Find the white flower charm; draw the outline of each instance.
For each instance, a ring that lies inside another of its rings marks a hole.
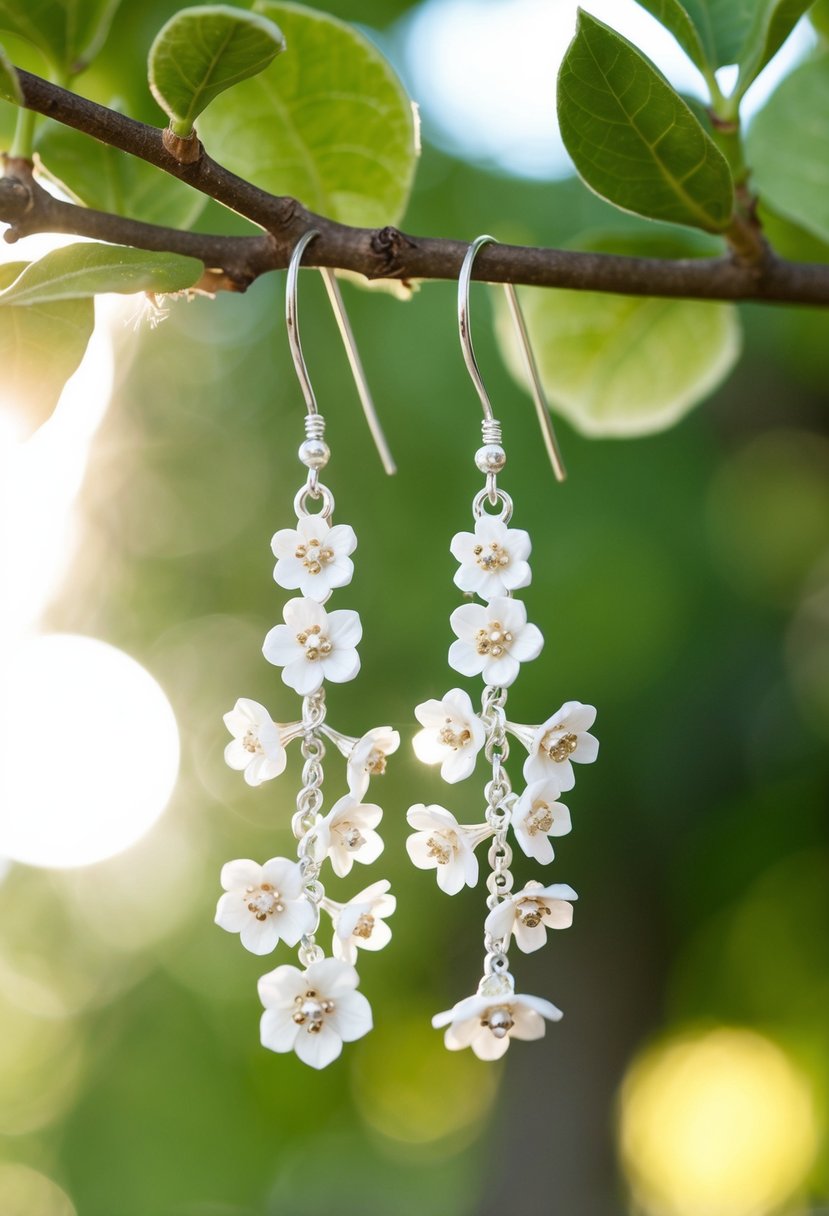
[[[460,532],[454,536],[449,549],[460,565],[453,582],[464,592],[476,594],[485,600],[507,595],[511,591],[527,586],[532,579],[527,559],[531,550],[530,538],[526,531],[508,528],[504,521],[483,515],[475,521],[474,533]]]
[[[507,939],[512,932],[519,948],[526,953],[534,952],[546,943],[546,928],[563,929],[570,927],[573,919],[573,909],[571,901],[577,899],[576,893],[567,884],[556,884],[546,887],[536,881],[529,881],[523,889],[508,896],[489,913],[485,923],[485,932],[495,939]]]
[[[293,598],[283,608],[284,624],[275,626],[268,632],[263,645],[263,654],[268,661],[283,668],[282,675],[283,682],[303,696],[315,693],[326,679],[334,683],[347,682],[355,677],[361,665],[356,648],[362,637],[362,628],[358,613],[350,610],[337,610],[329,613],[315,600],[307,598]]]
[[[224,756],[227,764],[233,769],[244,772],[245,781],[252,786],[256,786],[281,774],[286,767],[287,757],[279,725],[272,720],[266,708],[256,701],[246,698],[239,698],[231,711],[224,715],[224,723],[234,738],[225,748]]]
[[[509,1047],[510,1039],[535,1040],[543,1037],[546,1029],[544,1020],[557,1021],[562,1017],[561,1011],[549,1001],[534,996],[515,994],[512,978],[505,975],[492,975],[481,980],[477,994],[460,1001],[452,1009],[435,1015],[431,1021],[435,1029],[446,1027],[444,1042],[448,1050],[459,1050],[469,1046],[481,1060],[493,1060],[503,1056]]]
[[[407,821],[416,832],[406,840],[407,851],[414,866],[423,869],[435,868],[438,886],[449,895],[457,894],[464,885],[473,886],[477,883],[479,869],[474,850],[479,843],[493,834],[493,829],[486,823],[475,825],[460,825],[453,813],[438,805],[416,804],[407,811]]]
[[[363,804],[348,794],[339,799],[324,818],[313,829],[317,837],[315,852],[319,858],[329,856],[335,874],[341,878],[350,872],[355,861],[368,865],[377,859],[383,851],[383,841],[374,829],[382,819],[382,808],[373,804]]]
[[[353,965],[357,960],[358,948],[377,952],[391,941],[391,930],[384,920],[396,910],[396,898],[389,893],[390,884],[388,880],[381,880],[363,890],[344,905],[325,899],[322,904],[332,917],[334,929],[332,950],[335,957]]]
[[[451,614],[450,623],[458,639],[452,643],[449,652],[449,663],[457,671],[466,676],[482,675],[486,683],[499,687],[509,687],[518,675],[520,663],[535,659],[543,648],[543,637],[536,625],[527,623],[525,606],[521,602],[505,597],[496,597],[487,606],[472,604],[462,605]]]
[[[304,972],[291,965],[281,965],[258,980],[259,995],[265,1009],[260,1022],[260,1037],[263,1046],[277,1053],[295,1051],[300,1060],[316,1069],[324,1067],[340,1056],[343,1042],[358,1040],[372,1029],[371,1009],[365,996],[357,991],[358,975],[353,967],[337,959],[326,958],[310,964]]]
[[[561,836],[570,832],[572,827],[569,809],[558,801],[560,790],[557,782],[551,777],[530,783],[514,804],[511,822],[516,839],[524,854],[545,865],[554,860],[554,850],[549,836]]]
[[[424,728],[414,736],[413,744],[416,755],[423,762],[429,764],[441,763],[441,776],[447,783],[455,783],[468,777],[474,769],[478,753],[484,745],[486,732],[483,723],[474,711],[470,697],[465,691],[456,688],[450,690],[440,701],[433,699],[418,705],[414,714]]]
[[[272,550],[277,560],[274,572],[274,580],[285,589],[301,591],[302,595],[322,603],[329,597],[332,590],[350,583],[353,573],[353,564],[349,556],[356,549],[357,541],[353,529],[347,525],[330,526],[321,515],[299,517],[296,529],[280,529],[272,538]]]
[[[314,932],[316,914],[312,904],[303,893],[303,879],[299,864],[284,858],[274,858],[261,865],[249,859],[239,859],[224,864],[221,873],[221,884],[226,893],[218,900],[215,922],[226,931],[240,933],[242,945],[254,954],[263,955],[274,951],[279,939],[294,947],[303,935]]]
[[[574,788],[575,778],[572,762],[591,763],[597,758],[599,745],[598,740],[588,733],[596,718],[596,709],[592,706],[569,700],[554,714],[538,727],[515,726],[510,723],[507,727],[527,746],[529,754],[523,769],[524,778],[530,783],[549,776],[555,780],[563,792]]]
[[[386,758],[398,749],[400,742],[399,733],[387,726],[373,728],[361,737],[356,739],[323,725],[323,731],[336,745],[347,760],[347,780],[349,792],[353,798],[360,799],[367,793],[371,776],[382,775],[386,769]]]

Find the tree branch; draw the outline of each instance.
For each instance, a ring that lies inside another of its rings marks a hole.
[[[35,232],[52,231],[68,232],[147,249],[183,253],[200,258],[211,273],[201,286],[242,290],[262,273],[287,266],[291,251],[301,233],[314,226],[320,234],[309,248],[308,264],[353,271],[369,278],[456,279],[469,244],[448,239],[406,235],[395,228],[367,229],[346,226],[308,211],[294,199],[272,195],[223,168],[200,147],[189,146],[186,164],[176,158],[163,131],[129,118],[24,71],[17,70],[26,107],[143,160],[181,180],[258,225],[264,234],[252,237],[209,236],[148,224],[55,200],[35,182],[29,162],[8,161],[7,177],[0,182],[0,220],[10,224],[7,241]],[[664,259],[500,245],[484,246],[474,264],[473,277],[479,280],[634,295],[713,300],[734,300],[829,305],[829,265],[788,262],[767,250],[754,262],[734,255],[701,259]]]

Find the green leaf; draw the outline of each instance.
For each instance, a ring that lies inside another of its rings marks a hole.
[[[663,26],[670,31],[692,61],[704,72],[709,66],[709,46],[703,40],[699,29],[689,15],[688,9],[690,5],[685,6],[677,0],[638,0],[639,5],[653,15]]]
[[[192,7],[176,13],[162,28],[152,44],[149,55],[149,83],[153,95],[170,118],[173,129],[181,136],[190,135],[195,118],[220,94],[238,83],[262,72],[286,46],[280,27],[262,16],[245,10],[218,5]]]
[[[809,11],[810,20],[816,31],[825,39],[829,39],[829,0],[818,0]]]
[[[744,46],[755,18],[758,6],[764,0],[683,0],[684,6],[696,28],[705,47],[707,60],[712,69],[739,62],[740,50]]]
[[[0,46],[0,100],[21,106],[23,99],[18,78],[13,65],[9,60],[2,46]]]
[[[401,218],[409,195],[417,157],[416,127],[411,104],[394,72],[377,48],[355,29],[331,17],[296,4],[260,3],[257,9],[277,22],[285,34],[288,52],[259,77],[245,83],[216,102],[200,123],[200,133],[211,153],[227,167],[272,192],[297,197],[307,208],[348,224],[368,227],[394,223]]]
[[[648,59],[617,33],[585,12],[580,10],[576,36],[565,54],[558,81],[558,114],[563,141],[585,183],[597,193],[619,207],[652,218],[718,232],[728,227],[733,207],[733,184],[727,163],[691,111]]]
[[[8,31],[30,42],[43,52],[60,78],[76,74],[89,64],[103,45],[120,0],[0,0],[0,29]]]
[[[758,209],[758,216],[768,241],[777,254],[789,260],[827,264],[829,260],[829,242],[822,241],[793,221],[778,214],[761,200]]]
[[[712,72],[724,65],[739,64],[741,70],[736,92],[740,96],[780,47],[813,0],[638,0],[641,6],[651,13],[671,32],[695,64],[704,72]]]
[[[757,6],[754,21],[739,52],[740,73],[736,92],[740,97],[783,44],[799,20],[811,5],[813,0],[763,0]]]
[[[66,381],[79,365],[94,327],[94,303],[89,298],[57,301],[29,307],[7,307],[0,328],[0,412],[10,415],[21,438],[27,437],[51,415]],[[28,263],[0,264],[0,291],[26,272]]]
[[[754,172],[753,179],[760,195],[773,208],[822,240],[829,241],[829,53],[824,53],[802,64],[783,80],[749,129],[747,140],[748,158]]]
[[[199,260],[174,254],[148,252],[131,248],[89,242],[71,245],[54,251],[27,267],[13,283],[0,292],[0,305],[32,305],[61,300],[80,298],[108,292],[125,294],[146,291],[168,293],[182,290],[194,284],[205,269]]]
[[[521,300],[542,381],[551,403],[582,433],[590,436],[632,437],[666,430],[717,388],[735,364],[742,346],[738,310],[731,304],[621,296],[599,293],[521,289]],[[631,253],[677,254],[676,242],[668,244],[665,238],[651,240],[595,234],[579,242],[581,247]],[[524,385],[526,376],[506,305],[499,302],[495,331],[510,371]],[[689,245],[679,252],[696,257],[701,250]]]
[[[179,228],[191,228],[208,203],[206,196],[142,160],[125,154],[69,128],[48,122],[37,138],[37,150],[45,172],[71,196],[87,206],[148,222]]]

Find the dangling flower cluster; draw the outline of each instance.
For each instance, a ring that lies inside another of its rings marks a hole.
[[[356,739],[326,725],[325,681],[340,683],[353,679],[361,666],[356,648],[363,633],[358,613],[350,610],[325,611],[332,590],[351,582],[356,536],[349,525],[332,526],[333,496],[317,481],[314,465],[308,483],[296,498],[297,527],[278,531],[272,540],[276,583],[301,594],[284,605],[283,622],[270,630],[263,645],[264,658],[282,669],[282,681],[303,697],[301,720],[283,724],[273,721],[265,706],[243,697],[223,719],[233,737],[224,753],[228,765],[243,772],[248,785],[257,786],[280,775],[287,765],[286,746],[300,739],[304,764],[292,827],[297,843],[297,860],[277,856],[261,864],[245,859],[228,862],[221,871],[222,888],[215,919],[223,929],[239,933],[243,946],[256,955],[269,954],[281,941],[298,949],[300,968],[283,964],[259,979],[262,1045],[278,1053],[294,1051],[302,1061],[319,1070],[340,1055],[343,1043],[361,1038],[373,1027],[369,1002],[357,989],[358,975],[354,966],[360,949],[379,950],[392,936],[385,919],[396,909],[387,881],[376,882],[343,904],[328,898],[319,877],[326,860],[339,878],[348,874],[355,863],[367,864],[377,860],[384,847],[376,829],[383,815],[379,805],[365,801],[371,777],[384,773],[387,757],[399,747],[399,734],[385,726]],[[346,759],[348,793],[323,812],[324,737],[332,742]],[[332,957],[326,957],[316,939],[322,910],[332,919]],[[314,515],[307,511],[308,498],[322,499],[322,509]],[[328,448],[315,439],[312,452]]]
[[[490,839],[484,973],[476,993],[433,1018],[434,1028],[445,1028],[445,1046],[453,1051],[469,1046],[480,1059],[497,1059],[506,1052],[511,1038],[536,1040],[545,1034],[545,1020],[559,1021],[562,1012],[544,998],[516,994],[507,956],[511,938],[523,953],[543,947],[549,930],[565,929],[572,923],[575,892],[567,885],[528,881],[520,891],[513,891],[509,832],[525,855],[544,865],[554,860],[553,839],[571,831],[570,813],[559,797],[575,785],[574,764],[595,761],[599,743],[589,732],[597,714],[594,707],[570,700],[538,727],[515,724],[506,719],[507,690],[516,679],[521,664],[536,658],[544,645],[541,631],[527,620],[525,607],[512,593],[530,583],[530,538],[525,531],[508,528],[513,502],[496,484],[496,472],[504,465],[503,449],[490,444],[478,453],[478,467],[487,473],[487,486],[473,503],[474,531],[457,533],[450,548],[459,565],[454,581],[463,592],[478,595],[484,604],[464,604],[449,619],[456,638],[449,650],[449,665],[464,676],[482,675],[485,684],[479,713],[465,691],[454,687],[440,700],[430,700],[416,707],[415,714],[423,729],[414,738],[415,753],[423,762],[441,765],[441,775],[450,785],[471,776],[482,749],[493,773],[485,789],[486,810],[483,823],[460,824],[453,813],[440,805],[412,805],[406,818],[414,831],[406,845],[415,867],[435,870],[439,887],[449,895],[477,884],[479,871],[475,848]],[[505,766],[509,751],[508,734],[517,739],[529,753],[522,769],[526,788],[514,794]],[[501,507],[500,516],[484,512],[486,500]]]

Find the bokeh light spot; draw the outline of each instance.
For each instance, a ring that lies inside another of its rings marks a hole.
[[[809,1084],[786,1054],[767,1038],[747,1029],[721,1027],[706,1031],[690,1033],[647,1050],[632,1066],[621,1089],[620,1136],[623,1162],[637,1200],[646,1213],[656,1216],[756,1216],[773,1211],[801,1187],[817,1154],[819,1135]]]
[[[362,1045],[354,1064],[353,1085],[356,1104],[365,1122],[385,1139],[410,1148],[428,1147],[431,1160],[438,1154],[459,1152],[473,1138],[490,1111],[498,1087],[498,1070],[485,1067],[469,1052],[448,1054],[443,1044],[443,1035],[432,1030],[427,1015],[414,1017],[396,1017],[385,1033],[379,1027]],[[440,1078],[440,1082],[430,1082],[427,1078]]]
[[[805,431],[781,430],[760,435],[724,466],[713,484],[709,504],[711,542],[730,581],[746,594],[779,603],[791,603],[814,562],[829,546],[829,443],[819,435]]]
[[[0,1164],[0,1210],[4,1216],[69,1216],[76,1216],[76,1208],[64,1191],[48,1177],[23,1164],[9,1162]]]
[[[35,1131],[60,1119],[75,1098],[82,1066],[81,1046],[77,1034],[69,1020],[36,1017],[0,997],[0,1135],[22,1135]],[[7,1215],[0,1189],[0,1212]]]
[[[96,639],[56,634],[26,640],[10,659],[0,704],[0,854],[31,865],[61,868],[84,865],[116,855],[140,839],[161,815],[174,788],[179,762],[179,738],[174,714],[162,689],[145,669],[123,652]]]

